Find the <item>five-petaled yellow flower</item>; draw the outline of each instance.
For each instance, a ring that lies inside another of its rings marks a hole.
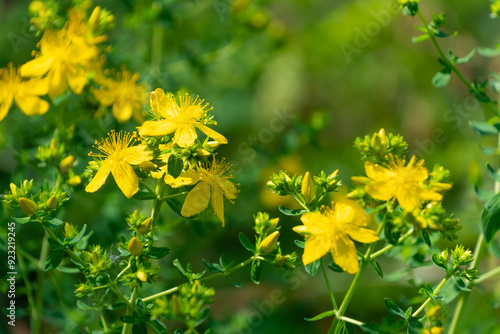
[[[197,137],[196,127],[211,138],[221,143],[226,144],[228,140],[223,136],[202,123],[202,119],[206,116],[208,110],[206,108],[208,104],[203,104],[204,101],[197,98],[193,100],[189,95],[177,96],[178,103],[171,93],[166,94],[162,89],[158,88],[150,94],[150,105],[153,112],[158,120],[145,122],[138,129],[140,136],[163,136],[174,133],[173,142],[182,147],[188,147],[192,145]]]
[[[141,113],[143,104],[145,103],[147,98],[146,94],[146,90],[142,84],[136,84],[139,77],[138,73],[133,74],[127,71],[123,71],[117,74],[117,80],[109,78],[103,81],[101,87],[97,90],[92,91],[101,104],[105,106],[112,106],[113,115],[118,122],[123,123],[127,121],[132,117],[141,124],[144,120]]]
[[[405,160],[389,155],[389,165],[387,168],[371,162],[365,162],[365,170],[366,174],[372,181],[365,186],[366,192],[375,199],[385,201],[397,199],[399,204],[404,210],[411,211],[421,206],[424,201],[442,201],[442,195],[425,187],[424,182],[428,177],[428,170],[423,166],[425,160],[417,161],[417,157],[413,156],[407,166],[405,166]]]
[[[301,220],[304,225],[294,227],[293,230],[298,233],[305,236],[306,240],[303,258],[304,265],[314,262],[322,257],[330,251],[335,262],[338,265],[345,271],[351,274],[356,273],[359,269],[356,247],[352,239],[364,243],[372,243],[379,239],[375,231],[365,228],[369,217],[361,210],[356,210],[356,208],[348,204],[332,202],[332,208],[328,207],[321,207],[322,213],[318,212],[312,212],[306,213],[301,216]]]
[[[230,202],[237,197],[238,191],[235,186],[230,180],[233,176],[229,174],[228,170],[232,166],[223,161],[218,162],[214,159],[209,169],[201,165],[199,165],[182,174],[177,178],[167,175],[164,180],[169,185],[176,188],[186,185],[196,185],[188,194],[183,205],[181,212],[182,216],[189,217],[201,213],[208,207],[208,203],[210,199],[214,212],[220,220],[225,226],[224,213],[224,208],[223,197],[225,196]]]
[[[127,198],[131,198],[138,190],[139,179],[133,169],[132,165],[138,165],[152,159],[152,155],[145,145],[129,146],[135,142],[131,134],[121,132],[116,134],[113,130],[106,139],[97,144],[96,148],[100,150],[103,154],[96,154],[91,152],[89,155],[104,159],[101,164],[98,171],[92,180],[85,189],[88,192],[95,192],[104,184],[110,172],[111,172],[118,186]]]
[[[45,81],[38,78],[26,79],[22,79],[17,70],[11,64],[6,68],[0,69],[0,121],[4,119],[8,112],[14,100],[23,113],[29,116],[44,114],[49,108],[48,102],[38,97],[47,93],[47,86]]]

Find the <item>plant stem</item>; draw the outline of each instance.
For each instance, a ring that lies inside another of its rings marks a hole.
[[[452,276],[456,268],[456,266],[453,267],[453,268],[439,284],[434,291],[434,293],[438,293],[445,284]],[[428,297],[422,305],[414,312],[412,316],[415,317],[425,308],[432,299],[433,298]]]
[[[22,252],[20,252],[17,257],[19,261],[19,265],[23,279],[24,282],[26,287],[26,291],[28,303],[28,309],[29,307],[31,317],[33,320],[37,318],[36,311],[33,294],[33,289],[28,277],[28,273],[23,257]]]
[[[370,259],[374,259],[378,257],[396,246],[399,245],[410,236],[413,234],[414,230],[413,228],[409,230],[409,231],[399,238],[396,245],[389,245],[373,253],[370,257]]]
[[[338,307],[332,290],[324,264],[323,260],[321,258],[320,262],[323,275],[329,294],[332,304],[333,308],[337,313],[338,311]]]
[[[361,262],[359,269],[354,278],[347,292],[337,313],[335,318],[332,323],[328,332],[328,334],[334,333],[337,325],[338,321],[341,320],[352,298],[362,276],[369,262],[370,257],[376,245],[376,242],[372,242],[369,246]],[[386,215],[378,227],[377,231],[377,235],[381,234],[384,228]]]
[[[64,251],[76,262],[82,265],[86,264],[85,263],[79,256],[78,254],[77,254],[72,250],[68,248],[64,248]],[[65,245],[57,238],[57,237],[49,227],[45,227],[44,225],[45,230],[50,236],[53,240],[54,240],[61,246]],[[43,262],[42,264],[42,269],[43,267]]]
[[[355,319],[350,318],[348,317],[342,316],[340,319],[340,320],[351,323],[355,325],[360,326],[364,325],[364,323]]]
[[[135,287],[132,289],[132,293],[130,297],[129,303],[133,305],[132,303],[135,303],[135,301],[137,297],[137,287]],[[124,325],[122,329],[122,334],[127,334],[131,331],[132,325],[133,324],[128,323],[124,323]],[[128,309],[127,307],[126,315],[131,315],[133,310],[129,307]]]
[[[298,203],[308,212],[310,212],[309,208],[300,200],[293,194],[292,193],[290,194],[293,199]]]
[[[33,312],[34,317],[33,322],[33,334],[41,334],[41,314],[43,304],[44,288],[45,273],[43,269],[43,265],[47,257],[49,250],[48,235],[49,234],[45,233],[42,243],[40,256],[38,264],[35,302]]]
[[[489,271],[481,276],[476,280],[474,282],[475,285],[480,283],[498,274],[500,274],[500,267],[497,267]]]
[[[252,257],[237,265],[229,269],[222,273],[217,273],[204,278],[199,279],[198,281],[200,282],[212,279],[216,277],[229,275],[230,274],[235,271],[244,267],[253,262],[253,260],[258,259],[262,259],[261,257],[257,256],[252,256]],[[144,303],[155,299],[161,297],[168,295],[175,292],[179,290],[179,288],[188,283],[185,283],[180,285],[163,291],[153,295],[147,297],[142,299]]]

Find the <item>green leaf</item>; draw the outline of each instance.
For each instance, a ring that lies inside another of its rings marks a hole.
[[[462,64],[470,62],[470,61],[474,56],[476,51],[474,48],[470,53],[463,57],[457,58],[455,61],[456,64]]]
[[[29,222],[30,222],[30,217],[26,217],[18,218],[12,217],[12,220],[17,223],[20,224],[25,224]]]
[[[488,163],[486,164],[487,170],[494,181],[500,182],[500,170],[496,170]]]
[[[344,271],[341,267],[334,263],[332,263],[327,266],[330,270],[331,270],[335,272],[339,272],[340,273],[344,272]]]
[[[429,39],[430,37],[430,35],[426,33],[427,34],[423,34],[418,36],[413,37],[412,40],[413,43],[417,43],[425,41]]]
[[[493,255],[498,258],[500,258],[500,246],[498,242],[499,241],[493,240],[490,245],[490,250]]]
[[[421,230],[421,233],[424,240],[426,244],[430,247],[432,246],[432,245],[429,234],[426,230]]]
[[[149,251],[148,256],[151,259],[160,259],[164,257],[171,252],[170,248],[166,247],[151,247]]]
[[[298,247],[302,249],[306,248],[305,247],[305,241],[301,240],[294,240],[294,242],[296,245]]]
[[[435,30],[433,34],[434,34],[434,36],[441,38],[453,37],[457,35],[457,32],[447,33],[443,32],[439,30]]]
[[[51,252],[45,261],[43,265],[43,270],[45,271],[49,271],[55,269],[61,262],[63,257],[64,251],[62,250],[56,250]]]
[[[157,330],[161,333],[163,334],[166,333],[167,329],[166,325],[162,323],[162,322],[157,319],[152,319],[151,321],[150,319],[150,324]]]
[[[169,156],[167,164],[168,172],[172,177],[177,178],[181,173],[183,169],[184,161],[183,163],[182,157],[177,156],[173,154]]]
[[[220,265],[216,263],[210,263],[202,259],[202,261],[204,265],[210,272],[215,273],[219,273],[223,272],[223,271]]]
[[[285,215],[290,216],[294,216],[301,215],[307,212],[307,210],[303,209],[299,209],[293,210],[286,208],[282,206],[279,206],[279,211],[283,213]]]
[[[260,284],[260,278],[262,271],[262,263],[261,261],[256,259],[252,262],[251,273],[251,277],[252,281],[256,284]]]
[[[77,268],[63,267],[57,267],[56,269],[61,272],[69,274],[73,274],[78,273],[81,271]]]
[[[405,318],[405,312],[400,308],[390,299],[389,298],[385,298],[385,305],[389,312],[400,317]]]
[[[187,217],[182,216],[181,212],[184,202],[182,201],[177,197],[172,197],[174,198],[169,198],[165,199],[165,201],[172,210],[173,211],[178,215],[181,217],[185,218]],[[196,216],[193,216],[189,218],[192,218]]]
[[[304,320],[309,321],[315,321],[320,320],[324,318],[329,317],[333,315],[335,315],[335,310],[331,310],[323,312],[316,316],[311,318],[304,318]]]
[[[489,123],[485,122],[473,121],[471,121],[471,125],[474,130],[479,134],[482,135],[497,135],[499,132],[497,128],[493,125]]]
[[[320,259],[306,265],[305,268],[306,271],[309,275],[314,276],[316,275],[319,269],[321,261],[321,259]]]
[[[372,322],[368,323],[365,323],[361,325],[361,329],[365,332],[371,334],[380,334],[380,331],[381,327],[379,324]]]
[[[411,317],[408,320],[408,329],[407,333],[410,334],[420,334],[422,329],[423,329],[423,324],[417,319],[419,318]]]
[[[77,307],[82,310],[84,311],[93,310],[96,308],[94,307],[92,307],[86,304],[82,301],[81,300],[77,300],[76,303]]]
[[[340,321],[337,325],[336,329],[335,330],[335,334],[354,334],[354,328],[353,324],[345,322],[346,321]]]
[[[54,227],[59,226],[63,224],[64,224],[64,222],[56,218],[50,217],[52,218],[48,218],[45,222],[44,220],[44,225],[48,227]]]
[[[480,188],[476,185],[474,185],[475,190],[476,194],[480,200],[485,201],[487,201],[492,198],[495,194],[496,193],[492,192],[486,191]]]
[[[135,317],[128,315],[124,315],[126,316],[120,316],[120,320],[125,323],[129,323],[133,324],[135,321]]]
[[[78,234],[75,237],[67,239],[67,244],[70,245],[76,244],[84,235],[86,231],[87,226],[85,223],[82,228]]]
[[[373,270],[382,278],[383,278],[383,273],[380,265],[376,260],[372,259],[370,259],[369,262]]]
[[[472,290],[468,288],[463,278],[462,277],[454,276],[452,278],[456,286],[459,290],[468,292]]]
[[[485,208],[481,217],[481,221],[483,233],[487,242],[490,243],[494,238],[496,234],[500,228],[500,209],[493,210],[489,210]],[[500,194],[496,194],[494,198],[499,196]]]
[[[481,150],[483,154],[488,155],[498,155],[499,151],[498,148],[494,147],[483,147],[480,145],[479,145]]]
[[[132,196],[133,199],[140,200],[152,200],[157,198],[156,196],[149,191],[147,190],[141,190]]]
[[[174,259],[173,264],[179,271],[182,277],[188,282],[190,282],[190,280],[185,270],[180,263],[178,259]]]
[[[443,87],[447,85],[451,77],[451,68],[444,68],[444,69],[437,73],[436,73],[432,79],[432,83],[435,87],[439,88]]]
[[[256,246],[250,242],[248,238],[241,232],[240,232],[238,236],[240,242],[244,248],[253,253],[257,252],[256,251]]]
[[[132,327],[132,334],[148,334],[148,331],[145,323],[140,323],[138,324],[134,324]]]
[[[496,48],[480,47],[478,47],[478,53],[483,56],[486,57],[494,57],[499,55],[500,53],[500,49]]]

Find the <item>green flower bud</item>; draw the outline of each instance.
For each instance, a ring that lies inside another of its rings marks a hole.
[[[277,256],[275,259],[275,265],[279,267],[282,267],[286,265],[289,259],[289,255],[284,255],[286,256]]]
[[[202,159],[205,159],[211,156],[211,153],[208,151],[204,149],[198,148],[196,151],[197,156]]]
[[[80,176],[76,175],[76,176],[71,177],[68,182],[72,187],[75,187],[81,184],[82,181]]]
[[[313,180],[310,175],[309,171],[307,171],[304,176],[302,183],[301,191],[306,201],[306,203],[311,203],[315,196],[316,190],[315,184]]]
[[[140,241],[135,237],[134,237],[129,241],[128,248],[128,249],[132,255],[137,256],[141,254],[143,249],[143,247]]]
[[[139,280],[144,283],[147,282],[148,276],[146,272],[142,270],[139,270],[136,275]]]
[[[53,195],[47,200],[46,204],[48,209],[51,210],[55,210],[57,207],[58,202],[56,197],[57,196]]]
[[[30,215],[35,215],[38,211],[38,207],[36,203],[31,200],[24,197],[20,197],[18,201],[19,201],[19,203],[20,207],[25,214]]]
[[[220,145],[220,142],[216,141],[210,141],[203,144],[203,148],[209,150],[213,150],[217,149]]]
[[[77,235],[77,232],[74,226],[73,225],[66,222],[64,226],[64,231],[66,239],[67,238],[71,238]]]
[[[64,174],[68,173],[71,168],[73,167],[75,159],[73,155],[70,155],[63,159],[61,162],[59,169],[62,174]]]
[[[20,190],[14,183],[10,183],[10,189],[11,193],[14,197],[18,197],[18,195],[17,191]]]
[[[262,255],[266,255],[273,251],[274,248],[279,238],[279,231],[276,231],[266,237],[260,244],[259,247],[259,251]]]
[[[150,217],[143,221],[138,228],[138,232],[143,234],[147,233],[151,230],[152,224],[152,218]]]

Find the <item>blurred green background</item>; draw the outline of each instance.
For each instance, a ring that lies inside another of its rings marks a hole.
[[[418,19],[402,16],[394,2],[373,0],[257,1],[244,0],[148,1],[94,1],[115,14],[115,28],[109,32],[109,44],[113,46],[107,61],[118,68],[121,64],[138,73],[151,90],[159,86],[167,91],[187,90],[203,98],[213,106],[218,131],[228,137],[229,143],[217,151],[233,163],[240,193],[234,206],[226,202],[226,228],[221,228],[209,210],[197,220],[189,221],[169,213],[163,215],[162,222],[172,227],[160,242],[174,250],[162,263],[161,278],[166,287],[181,280],[170,263],[176,257],[202,271],[201,258],[214,263],[222,252],[236,261],[246,258],[236,236],[241,230],[250,237],[254,212],[265,211],[279,218],[282,228],[281,246],[286,251],[296,250],[293,240],[298,238],[290,229],[299,223],[298,218],[284,216],[276,210],[278,205],[293,205],[285,199],[269,193],[265,185],[271,174],[282,169],[297,173],[339,170],[344,185],[351,187],[350,176],[363,174],[363,165],[352,145],[356,137],[374,133],[381,128],[404,136],[412,153],[426,160],[427,167],[438,163],[450,169],[454,186],[445,199],[445,207],[460,219],[463,227],[459,241],[472,248],[478,234],[482,203],[477,200],[471,180],[491,189],[492,180],[480,176],[488,159],[482,154],[479,145],[494,146],[475,135],[468,124],[468,119],[485,120],[481,107],[468,93],[463,84],[453,77],[447,87],[439,89],[432,86],[431,79],[441,68],[431,42],[415,44],[410,39],[419,33],[412,27]],[[224,280],[210,282],[218,288],[209,325],[218,333],[325,333],[330,323],[329,319],[311,323],[302,320],[329,309],[329,299],[322,279],[308,277],[302,270],[290,275],[269,266],[264,268],[262,283],[258,287],[249,281],[248,269],[237,272],[235,279],[245,283],[242,289],[233,288]],[[498,40],[499,21],[489,18],[489,1],[446,1],[421,1],[422,12],[429,19],[432,12],[445,12],[448,19],[444,31],[458,30],[459,36],[441,41],[444,48],[452,48],[456,55],[463,56],[477,46],[493,47]],[[148,212],[147,204],[128,202],[112,182],[91,197],[81,189],[74,194],[66,209],[66,219],[80,225],[87,223],[95,232],[91,240],[111,247],[117,240],[117,231],[125,229],[124,217],[136,206]],[[7,190],[10,182],[18,182],[22,174],[36,178],[36,166],[24,166],[39,145],[27,134],[34,133],[51,138],[51,130],[43,126],[40,118],[29,118],[13,110],[0,125],[0,189]],[[408,280],[437,282],[443,277],[440,271],[428,268],[390,283],[368,272],[346,315],[365,321],[376,321],[386,314],[384,296],[409,306],[419,290],[409,285]],[[4,1],[0,2],[0,68],[10,63],[20,65],[29,60],[39,38],[29,29],[28,1]],[[79,333],[86,320],[72,305],[73,280],[61,280],[63,273],[55,272],[67,293],[61,305],[49,285],[45,311],[46,333]],[[77,130],[78,147],[72,148],[79,161],[78,169],[83,172],[93,140],[103,137],[110,128],[132,130],[137,124],[119,125],[109,115],[91,123],[95,130]],[[479,312],[492,315],[487,319],[499,319],[500,313],[485,306],[488,298],[474,292],[463,323],[471,333],[493,333],[494,323],[476,321]],[[489,69],[499,69],[498,59],[477,56],[462,69],[467,78],[487,78]],[[42,228],[18,226],[18,242],[37,257]],[[353,277],[331,272],[331,281],[338,298],[342,297]],[[401,268],[399,261],[387,258],[380,262],[387,276]],[[453,247],[451,242],[441,242],[440,247]]]

